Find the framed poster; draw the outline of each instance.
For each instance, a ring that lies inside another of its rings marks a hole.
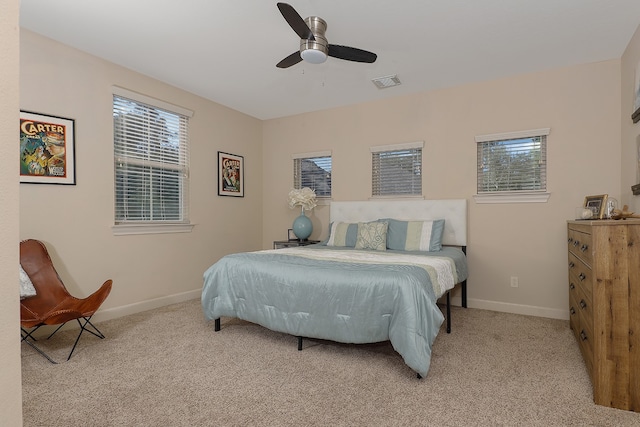
[[[218,151],[218,196],[225,196],[244,197],[244,157],[236,155]]]
[[[70,119],[25,111],[20,111],[20,183],[68,184],[75,185],[75,161],[74,120]]]
[[[633,123],[637,123],[640,119],[640,61],[636,67],[635,73],[634,102],[632,117]]]

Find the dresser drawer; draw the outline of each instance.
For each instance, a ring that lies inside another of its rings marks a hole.
[[[585,302],[585,299],[578,302],[580,321],[580,330],[577,337],[589,374],[592,376],[592,371],[594,352],[594,342],[595,336],[593,332],[593,317],[591,304]]]
[[[574,333],[575,337],[579,342],[580,324],[580,310],[578,304],[579,299],[580,301],[579,291],[577,287],[574,287],[574,289],[570,289],[569,300],[569,310],[570,314],[569,323],[570,327]]]
[[[590,377],[593,375],[593,360],[594,350],[593,341],[594,337],[593,332],[593,320],[591,303],[586,300],[580,288],[577,286],[570,288],[569,298],[570,310],[570,326],[578,343],[578,345]]]
[[[584,296],[580,296],[580,298],[575,300],[579,314],[580,320],[580,325],[581,329],[585,329],[591,339],[593,338],[593,309],[591,301],[587,300]]]
[[[591,380],[593,381],[593,338],[583,327],[578,334],[577,338],[579,343],[579,347],[585,363],[588,372]]]
[[[575,324],[579,324],[579,330],[576,331],[576,337],[580,344],[581,349],[590,370],[590,362],[593,358],[593,344],[594,340],[593,327],[593,305],[590,299],[587,299],[581,287],[577,286],[572,291],[570,286],[570,302],[577,312],[578,318]]]
[[[592,266],[592,234],[581,232],[570,228],[568,231],[568,244],[569,252],[574,254],[588,265]]]
[[[591,268],[586,265],[577,256],[570,252],[568,256],[569,276],[569,286],[573,285],[579,287],[586,298],[590,301],[592,301],[593,289],[593,276]]]

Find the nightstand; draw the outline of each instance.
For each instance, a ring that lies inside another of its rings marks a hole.
[[[281,241],[273,241],[273,249],[279,249],[293,247],[305,246],[315,244],[321,242],[318,240],[285,240]]]

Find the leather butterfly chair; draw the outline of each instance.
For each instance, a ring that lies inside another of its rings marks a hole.
[[[95,292],[86,298],[80,299],[70,295],[59,276],[54,267],[45,245],[37,240],[30,239],[20,242],[20,263],[32,282],[36,291],[36,295],[22,300],[20,310],[21,319],[22,341],[24,341],[53,363],[57,363],[43,351],[34,344],[35,339],[32,334],[41,327],[45,325],[60,325],[47,339],[51,338],[66,322],[76,320],[80,326],[80,331],[67,359],[69,360],[75,349],[82,334],[86,331],[102,339],[106,337],[89,321],[110,293],[112,285],[112,280],[108,280]],[[94,331],[87,328],[88,324]]]

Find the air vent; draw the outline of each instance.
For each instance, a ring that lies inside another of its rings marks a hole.
[[[391,76],[386,76],[372,79],[372,82],[380,89],[382,89],[400,85],[401,83],[397,75],[389,75]]]

